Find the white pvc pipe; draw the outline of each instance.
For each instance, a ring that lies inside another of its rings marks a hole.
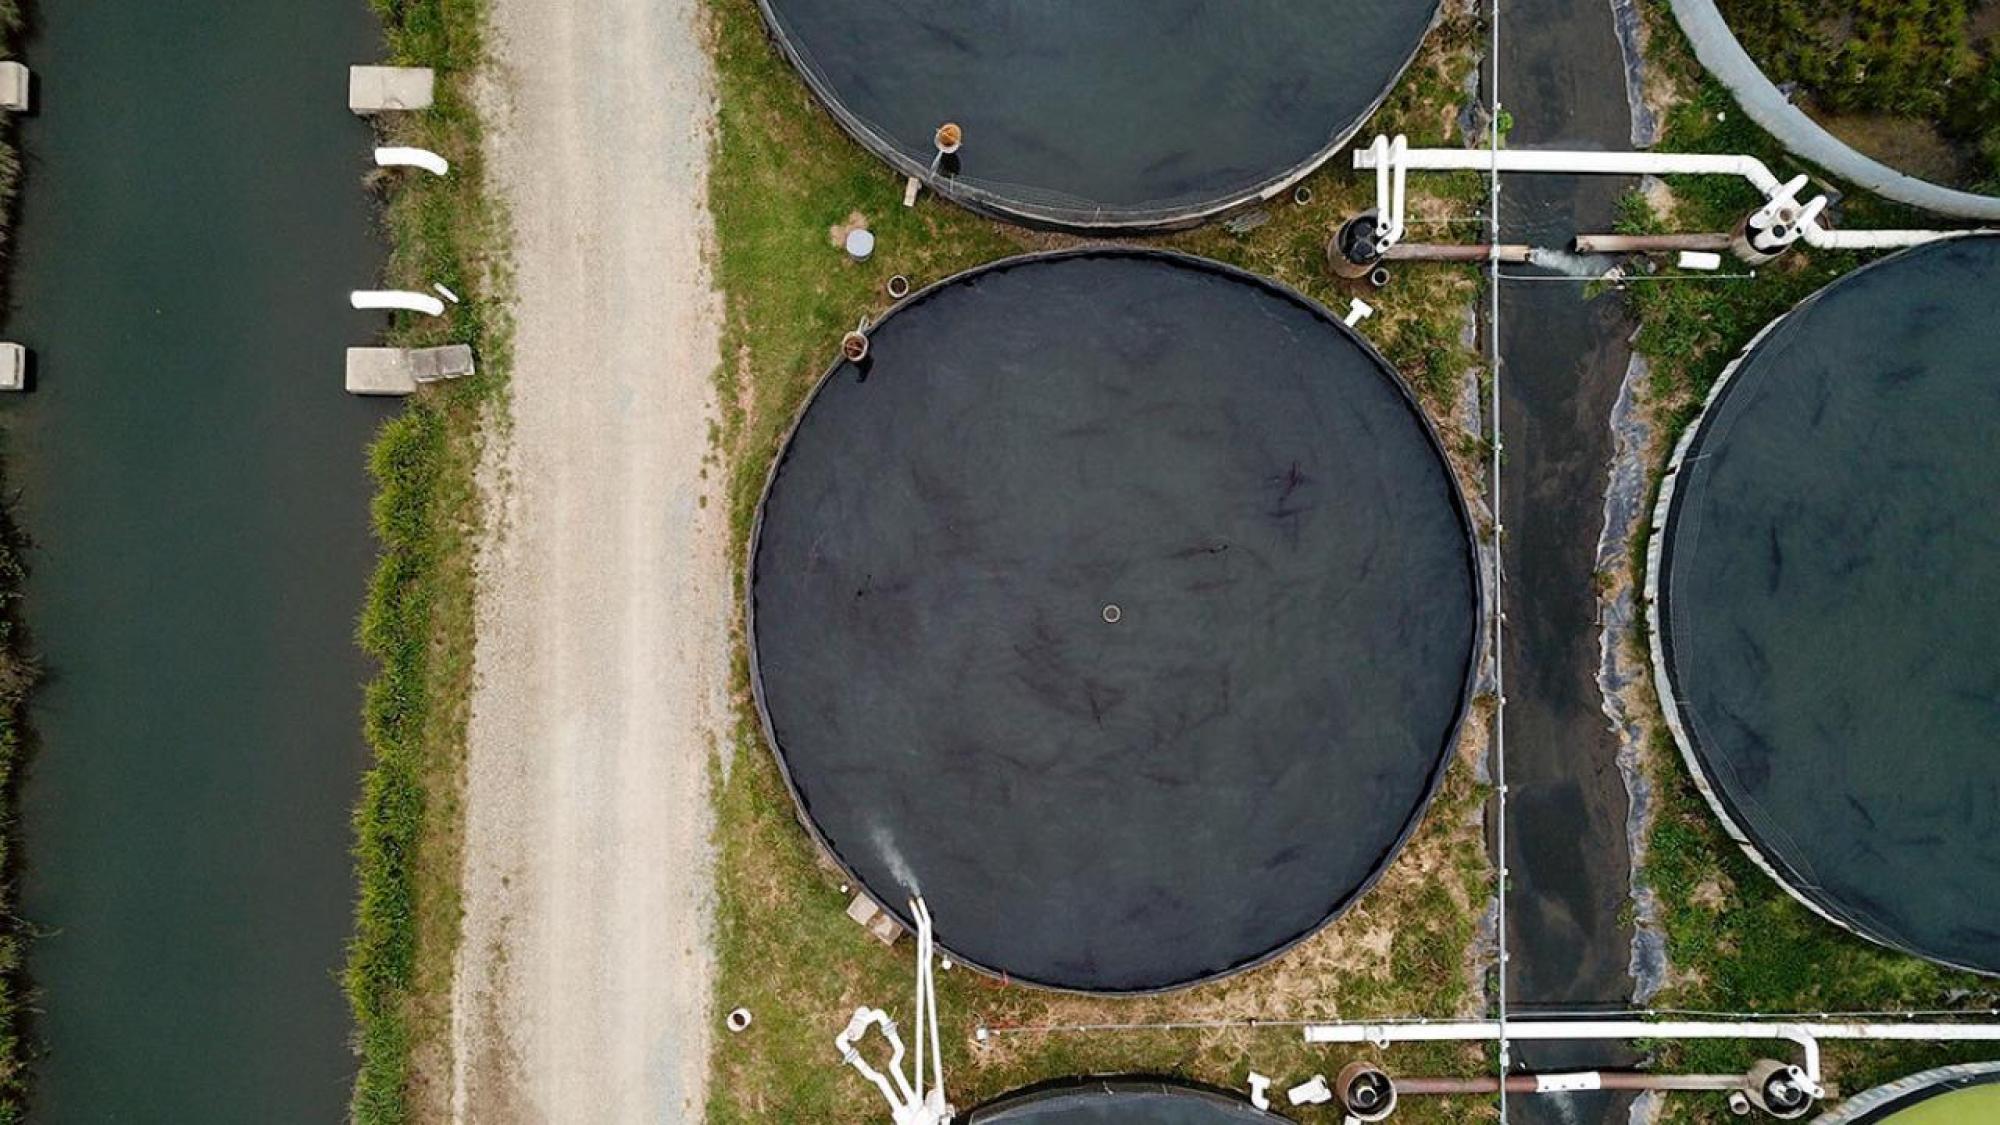
[[[930,917],[921,897],[911,899],[909,906],[917,926],[917,970],[915,1004],[915,1056],[913,1070],[913,1102],[922,1104],[925,1094],[925,1068],[928,1037],[930,1060],[934,1069],[940,1066],[935,1021],[935,1009],[931,968],[933,935]],[[933,1089],[942,1089],[941,1071],[932,1083]]]
[[[861,1006],[855,1012],[847,1027],[835,1037],[835,1044],[843,1059],[877,1087],[895,1112],[903,1105],[886,1077],[866,1063],[854,1045],[871,1023],[878,1024],[894,1047],[894,1058],[901,1059],[902,1046],[893,1024],[881,1010]]]
[[[1408,168],[1417,170],[1576,174],[1643,175],[1735,175],[1749,180],[1768,196],[1780,183],[1759,159],[1741,155],[1500,149],[1497,153],[1482,149],[1428,148],[1407,150],[1401,155]],[[1355,150],[1355,167],[1372,170],[1377,164],[1376,150],[1372,148]]]
[[[448,175],[450,167],[448,162],[441,156],[427,149],[412,147],[379,147],[374,150],[375,163],[380,167],[417,167],[439,177]]]
[[[432,316],[443,315],[445,305],[439,298],[425,293],[409,291],[355,291],[350,294],[350,302],[353,308],[360,310],[385,309],[395,309],[419,312]]]
[[[1406,136],[1398,134],[1391,143],[1390,160],[1394,170],[1391,221],[1387,238],[1389,244],[1400,242],[1406,231],[1407,180],[1409,164],[1406,158],[1408,147]]]
[[[916,928],[917,962],[914,1068],[904,1071],[905,1046],[894,1023],[884,1010],[860,1006],[834,1041],[842,1060],[876,1086],[889,1106],[894,1125],[941,1125],[952,1116],[953,1109],[945,1099],[935,989],[933,923],[927,907],[920,897],[911,899],[910,906]],[[866,1063],[855,1045],[871,1025],[878,1027],[892,1048],[887,1066],[879,1070]],[[926,1055],[929,1060],[930,1085],[926,1090]]]
[[[1381,161],[1399,155],[1404,168],[1420,170],[1605,175],[1732,175],[1747,180],[1768,198],[1780,193],[1784,186],[1761,160],[1747,155],[1537,150],[1410,149],[1396,155],[1391,153],[1379,144],[1354,151],[1356,169],[1379,169]],[[1808,245],[1822,249],[1892,249],[1937,241],[1964,233],[1923,230],[1830,231],[1813,217],[1802,223],[1801,237]]]
[[[1740,1039],[1745,1040],[1787,1040],[1803,1049],[1806,1075],[1815,1083],[1821,1082],[1819,1039],[1946,1042],[2000,1041],[2000,1025],[1963,1023],[1863,1023],[1776,1021],[1667,1021],[1617,1020],[1506,1021],[1504,1033],[1506,1040]],[[1504,1035],[1500,1021],[1378,1024],[1354,1023],[1308,1025],[1303,1032],[1306,1042],[1386,1045],[1399,1042],[1500,1041]]]
[[[1389,221],[1390,203],[1390,176],[1389,143],[1386,136],[1378,134],[1367,151],[1356,150],[1356,168],[1373,168],[1377,169],[1376,186],[1376,209],[1378,230]],[[1369,159],[1365,163],[1364,156]]]
[[[934,926],[928,909],[920,897],[916,901],[923,918],[924,940],[922,968],[925,987],[926,1010],[931,1044],[931,1098],[941,1103],[944,1089],[941,1044],[938,1027],[938,1011],[935,981]]]

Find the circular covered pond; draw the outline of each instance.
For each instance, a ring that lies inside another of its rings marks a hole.
[[[1320,164],[1362,125],[1413,58],[1440,7],[1439,0],[1067,0],[926,4],[895,0],[759,0],[774,36],[821,100],[852,135],[904,174],[921,176],[951,199],[1006,217],[1079,229],[1162,227],[1188,223],[1282,186]],[[961,127],[959,149],[940,160],[937,133],[946,122]]]
[[[1717,385],[1699,422],[1683,440],[1656,516],[1654,657],[1671,725],[1707,795],[1739,840],[1796,895],[1832,919],[1881,942],[1963,969],[2000,973],[2000,663],[1993,651],[2000,629],[2000,337],[1989,323],[2000,282],[2000,238],[1962,238],[1903,252],[1833,284],[1769,327]]]
[[[1240,1097],[1203,1087],[1163,1080],[1135,1078],[1065,1080],[1011,1094],[964,1114],[956,1125],[1284,1125],[1289,1119],[1257,1109]]]
[[[770,476],[753,540],[749,592],[753,682],[769,736],[811,826],[876,900],[906,919],[908,898],[923,895],[943,946],[968,963],[1034,984],[1085,991],[1145,992],[1183,985],[1254,964],[1318,929],[1372,883],[1411,829],[1441,776],[1468,693],[1479,601],[1469,521],[1436,439],[1393,370],[1351,330],[1305,298],[1215,263],[1154,252],[1095,250],[1018,258],[951,279],[913,297],[873,328],[866,361],[838,363],[815,388]]]

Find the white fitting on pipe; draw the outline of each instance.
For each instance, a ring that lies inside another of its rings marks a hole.
[[[1252,1106],[1259,1110],[1268,1110],[1271,1106],[1268,1092],[1272,1082],[1271,1078],[1253,1071],[1248,1075],[1249,1095]]]
[[[1311,1104],[1316,1105],[1333,1101],[1333,1093],[1324,1075],[1315,1075],[1310,1081],[1291,1088],[1287,1093],[1291,1105],[1296,1106]]]

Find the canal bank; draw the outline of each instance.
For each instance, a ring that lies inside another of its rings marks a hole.
[[[1617,295],[1592,296],[1581,279],[1553,269],[1510,266],[1500,292],[1501,428],[1505,438],[1503,501],[1509,822],[1509,1001],[1512,1014],[1623,1005],[1629,998],[1627,797],[1597,678],[1600,654],[1599,590],[1594,547],[1603,528],[1613,405],[1628,364],[1629,324]],[[1499,66],[1502,101],[1514,124],[1507,141],[1513,148],[1629,149],[1631,126],[1613,6],[1605,0],[1517,0],[1504,8]],[[1627,181],[1605,177],[1503,176],[1501,197],[1503,242],[1563,247],[1580,230],[1608,229]],[[1624,1122],[1628,1096],[1587,1094],[1525,1100],[1510,1108],[1520,1122]],[[1517,1044],[1515,1064],[1538,1070],[1631,1062],[1620,1044]]]
[[[348,1022],[336,981],[352,903],[349,816],[365,754],[356,720],[369,667],[354,644],[355,613],[372,559],[364,446],[389,407],[341,393],[341,347],[375,337],[380,318],[347,310],[344,292],[378,277],[383,257],[362,178],[371,132],[345,110],[346,65],[379,57],[379,32],[365,5],[347,0],[276,6],[120,2],[45,9],[24,52],[40,79],[40,112],[20,125],[28,167],[14,252],[9,335],[34,349],[35,390],[4,408],[10,480],[31,547],[25,614],[47,675],[30,711],[36,741],[22,798],[23,915],[39,934],[31,953],[38,1120],[333,1121],[343,1116],[352,1068]]]

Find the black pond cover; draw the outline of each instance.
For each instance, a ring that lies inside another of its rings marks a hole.
[[[958,1125],[1283,1125],[1288,1119],[1256,1109],[1243,1099],[1216,1091],[1166,1081],[1134,1078],[1071,1081],[1040,1087],[1003,1097],[961,1117]]]
[[[1960,239],[1898,254],[1828,287],[1775,325],[1749,352],[1702,417],[1675,483],[1659,577],[1664,649],[1674,699],[1696,757],[1724,811],[1793,890],[1839,921],[1877,940],[1955,966],[2000,973],[2000,593],[2000,337],[1991,324],[2000,287],[2000,238]]]
[[[965,961],[1031,983],[1087,991],[1148,991],[1183,985],[1253,963],[1316,930],[1369,885],[1413,825],[1441,773],[1467,693],[1478,601],[1468,522],[1435,440],[1398,379],[1373,350],[1317,305],[1223,266],[1159,253],[1092,251],[1003,261],[918,294],[874,328],[866,367],[838,364],[817,387],[769,481],[752,552],[753,677],[772,740],[811,824],[880,902],[898,912],[920,891],[936,920],[939,942]]]
[[[774,35],[824,103],[857,139],[905,173],[923,175],[953,199],[1003,215],[1070,227],[1159,226],[1184,222],[1248,198],[1322,162],[1360,127],[1414,56],[1438,9],[1440,0],[1029,0],[935,3],[928,0],[760,0]],[[950,120],[963,128],[957,161],[932,175],[937,127]]]

